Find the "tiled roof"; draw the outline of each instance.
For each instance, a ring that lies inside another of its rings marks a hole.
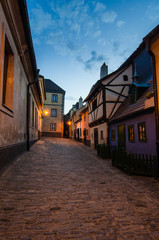
[[[118,109],[109,121],[111,123],[127,117],[131,115],[133,115],[139,112],[144,111],[145,105],[146,95],[149,91],[150,92],[154,91],[153,82],[152,76],[151,78],[148,82],[147,80],[147,84],[149,84],[149,87],[136,102],[137,103],[131,104],[131,102],[130,93],[128,96],[125,100],[120,106]]]
[[[65,91],[56,84],[51,80],[49,79],[45,79],[45,86],[46,92],[54,92],[61,93],[65,94]]]

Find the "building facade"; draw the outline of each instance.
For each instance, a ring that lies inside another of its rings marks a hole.
[[[90,130],[90,137],[91,147],[96,149],[98,144],[108,144],[109,140],[108,121],[113,115],[128,95],[129,87],[132,81],[131,77],[132,75],[132,66],[130,62],[126,62],[126,63],[119,68],[119,69],[97,81],[95,85],[92,88],[89,94],[84,101],[88,102],[88,113],[89,117],[88,118]]]
[[[43,105],[44,94],[43,82],[38,82],[38,73],[30,29],[26,1],[24,0],[20,1],[2,0],[0,3],[0,77],[0,168],[3,168],[9,161],[13,160],[19,154],[28,149],[30,145],[38,139],[39,135],[39,124],[41,112],[41,108]]]
[[[45,115],[45,116],[42,121],[42,136],[55,137],[63,137],[64,129],[64,105],[65,91],[52,81],[49,79],[45,79],[45,83],[46,99],[44,103],[43,111]]]
[[[138,49],[135,56],[133,58],[133,70],[132,83],[130,87],[129,94],[128,96],[113,116],[109,119],[109,125],[110,145],[119,148],[125,149],[126,151],[132,154],[147,154],[156,155],[156,126],[155,121],[154,98],[154,87],[153,80],[152,61],[151,57],[147,51],[145,43],[143,42]]]

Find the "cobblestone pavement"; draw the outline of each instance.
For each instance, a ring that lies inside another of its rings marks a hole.
[[[110,160],[103,160],[96,156],[96,152],[80,143],[64,139],[52,139],[46,138],[36,143],[31,150],[20,157],[1,174],[0,179],[0,240],[10,240],[14,239],[27,240],[60,240],[67,239],[100,240],[145,240],[159,240],[159,182],[151,178],[135,176],[129,176],[112,166]]]

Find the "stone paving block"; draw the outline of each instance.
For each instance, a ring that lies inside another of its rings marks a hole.
[[[67,139],[44,138],[32,146],[30,151],[21,156],[0,175],[0,240],[63,240],[67,239],[86,240],[159,240],[159,182],[151,178],[136,176],[128,176],[123,172],[116,168],[111,166],[111,161],[102,159],[96,156],[96,151],[89,148],[80,143]]]

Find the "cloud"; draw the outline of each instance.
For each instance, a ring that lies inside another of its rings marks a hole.
[[[106,23],[110,23],[114,22],[117,17],[118,16],[116,12],[111,10],[106,11],[105,13],[103,13],[101,17],[103,22]]]
[[[92,51],[91,54],[91,58],[85,61],[83,60],[81,56],[78,56],[76,59],[77,61],[83,64],[84,64],[85,68],[85,70],[92,70],[90,69],[94,68],[95,64],[99,62],[103,62],[105,60],[104,56],[99,54],[95,51]]]
[[[149,5],[146,11],[146,17],[148,18],[153,22],[159,20],[159,5],[154,5],[156,6]]]
[[[106,9],[106,7],[103,3],[97,2],[96,6],[95,7],[94,12],[98,12],[102,11]]]
[[[119,50],[120,44],[119,42],[115,41],[113,43],[113,52],[117,52]]]
[[[101,35],[101,31],[99,30],[95,32],[94,31],[93,38],[97,38]]]
[[[70,95],[68,97],[66,94],[66,98],[65,96],[66,100],[71,101],[76,101],[76,98],[75,97]]]
[[[121,20],[117,22],[117,27],[119,27],[119,28],[123,26],[125,23],[125,22]]]
[[[52,18],[51,14],[47,13],[49,12],[44,12],[44,11],[41,6],[37,5],[37,7],[32,9],[31,11],[32,15],[31,21],[29,22],[31,22],[31,26],[33,33],[33,34],[38,35],[39,35],[45,30],[51,27],[55,24],[54,20]]]

